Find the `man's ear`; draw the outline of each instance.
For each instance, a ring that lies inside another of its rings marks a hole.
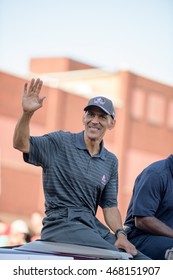
[[[116,120],[111,117],[110,116],[110,121],[108,127],[109,130],[113,129],[115,127],[116,121]]]

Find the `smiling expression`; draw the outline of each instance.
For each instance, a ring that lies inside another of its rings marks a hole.
[[[100,143],[107,130],[108,129],[112,129],[114,126],[115,122],[110,115],[106,114],[103,110],[96,106],[91,106],[85,114],[84,113],[83,119],[83,123],[85,126],[85,135],[87,138],[88,139],[98,141],[99,139]]]

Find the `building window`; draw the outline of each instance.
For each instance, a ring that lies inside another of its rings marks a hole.
[[[132,93],[131,104],[131,116],[135,119],[139,120],[143,118],[144,114],[145,95],[145,93],[142,89],[138,88],[135,88],[137,89],[134,89]]]
[[[164,97],[157,93],[150,93],[149,97],[148,95],[147,106],[147,121],[151,124],[158,125],[162,125],[164,123],[165,109],[165,101]]]

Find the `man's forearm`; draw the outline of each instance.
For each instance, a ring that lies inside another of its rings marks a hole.
[[[19,120],[15,128],[13,139],[13,146],[14,148],[19,150],[22,152],[29,153],[29,146],[30,128],[29,129],[30,120],[31,118],[33,113],[23,113],[22,117]]]
[[[173,238],[173,229],[165,224],[166,223],[161,222],[161,221],[154,217],[135,217],[135,224],[137,228],[147,232],[150,233],[154,234],[159,235],[165,236]]]
[[[112,207],[114,208],[107,208],[103,209],[104,216],[106,223],[111,230],[115,233],[117,229],[122,228],[123,228],[122,223],[121,216],[119,211],[117,207]]]

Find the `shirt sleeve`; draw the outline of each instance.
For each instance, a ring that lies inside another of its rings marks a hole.
[[[156,172],[148,170],[139,176],[136,180],[134,188],[134,192],[132,212],[133,217],[136,216],[154,216],[158,209],[161,198],[161,180],[160,176]]]
[[[36,137],[31,136],[30,139],[30,152],[28,153],[24,153],[23,156],[25,162],[38,166],[40,166],[44,168],[50,164],[50,163],[54,158],[54,156],[58,154],[58,151],[61,147],[62,140],[61,133],[55,132],[53,133],[47,134],[42,136]]]
[[[117,205],[118,186],[118,161],[117,158],[112,169],[113,170],[111,176],[110,180],[109,180],[104,189],[102,193],[102,194],[99,205],[102,208],[107,208],[116,207]]]

